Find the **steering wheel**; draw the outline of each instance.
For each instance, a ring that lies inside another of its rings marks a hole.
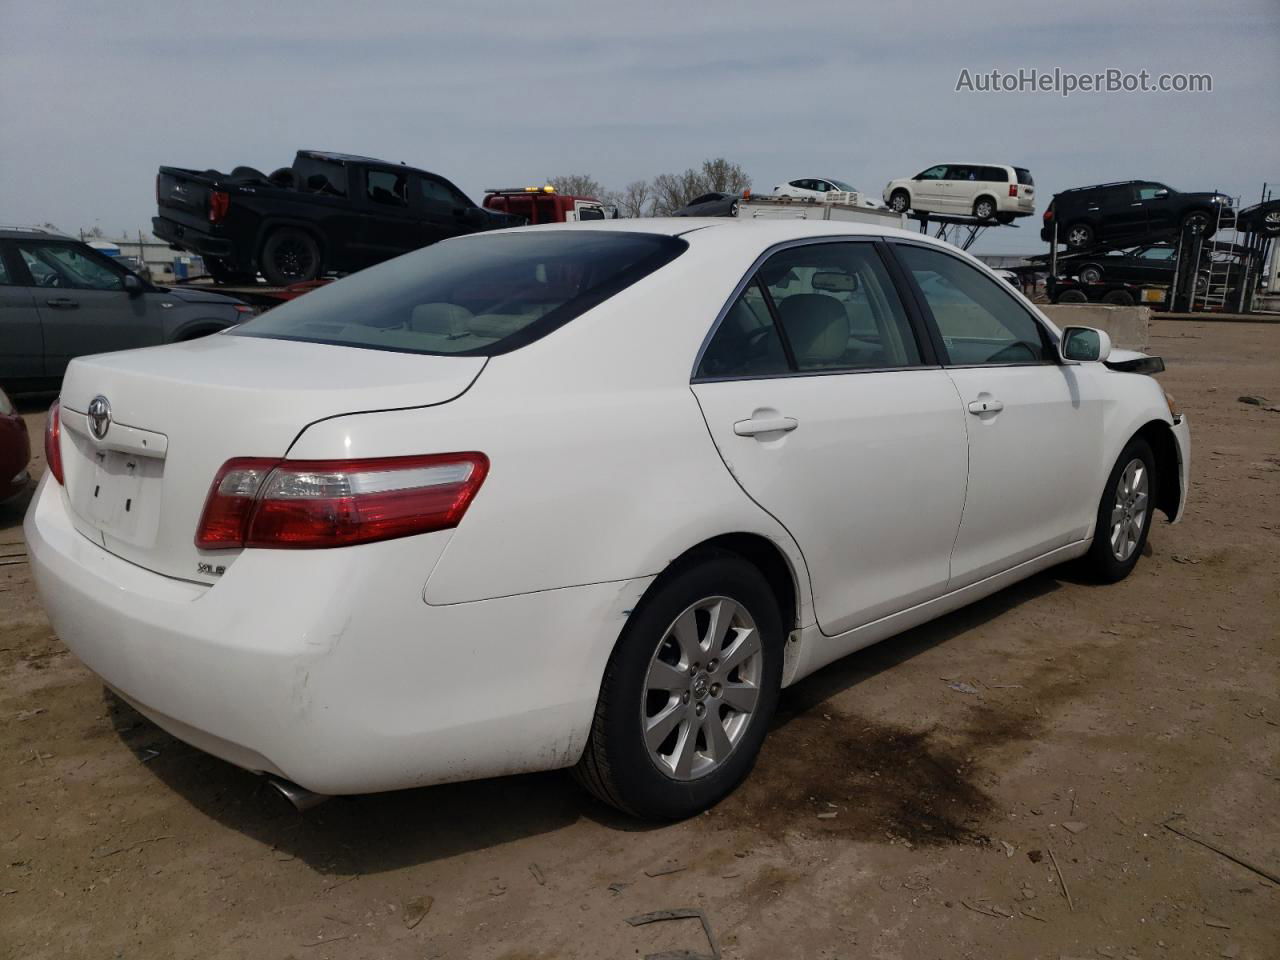
[[[45,278],[43,278],[40,285],[47,287],[60,287],[62,279],[60,275],[51,271]]]
[[[1038,353],[1027,343],[1019,341],[1009,345],[989,357],[986,362],[991,363],[1037,362],[1041,359]]]

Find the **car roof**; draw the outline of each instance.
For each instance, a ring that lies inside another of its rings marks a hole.
[[[653,217],[554,223],[515,227],[497,232],[552,230],[571,230],[633,232],[682,237],[696,234],[699,241],[742,236],[748,233],[767,245],[814,237],[878,236],[908,239],[921,242],[953,252],[960,252],[955,246],[914,231],[859,221],[836,221],[793,219],[745,219],[718,217]],[[483,237],[486,231],[461,237],[446,242],[464,241],[470,237]]]
[[[61,240],[76,240],[76,238],[58,231],[40,227],[32,226],[0,225],[0,239],[30,239],[34,237],[42,237]]]
[[[428,172],[423,169],[400,163],[364,156],[329,151],[299,150],[297,155],[344,164],[353,163],[381,166],[407,170],[421,173]]]
[[[1125,181],[1116,181],[1072,188],[1060,192],[1060,194],[1065,194],[1098,189],[1130,185],[1142,183],[1153,183],[1158,181],[1146,180],[1129,180]]]

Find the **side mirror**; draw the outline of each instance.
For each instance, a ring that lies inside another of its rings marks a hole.
[[[145,288],[140,278],[130,272],[124,276],[123,283],[124,289],[130,297],[136,297],[145,292]]]
[[[1166,189],[1159,189],[1155,191],[1154,196],[1156,198],[1167,198],[1170,192]]]
[[[1111,351],[1111,343],[1109,335],[1105,332],[1094,328],[1078,326],[1064,328],[1060,345],[1060,356],[1066,363],[1107,361]]]

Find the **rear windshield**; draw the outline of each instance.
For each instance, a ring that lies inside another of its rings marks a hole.
[[[1030,186],[1035,184],[1029,169],[1015,167],[1014,170],[1016,174],[1018,183]]]
[[[688,244],[677,237],[625,232],[559,230],[485,234],[441,242],[368,269],[286,303],[234,329],[233,334],[434,355],[489,356],[508,352],[539,339],[673,260]]]

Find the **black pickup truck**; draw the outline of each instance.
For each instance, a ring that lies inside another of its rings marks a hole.
[[[157,177],[158,216],[152,220],[154,234],[174,247],[202,256],[211,275],[221,282],[252,282],[259,270],[270,283],[283,285],[315,279],[327,273],[349,273],[452,236],[527,223],[526,219],[478,207],[452,183],[434,173],[370,158],[318,151],[298,151],[293,164],[268,175],[249,167],[237,167],[229,174],[162,166]]]

